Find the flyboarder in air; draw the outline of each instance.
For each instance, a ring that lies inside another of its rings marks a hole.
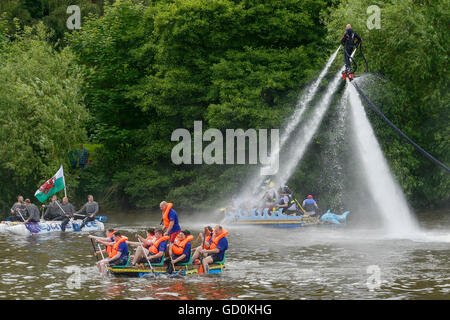
[[[344,46],[344,53],[345,70],[343,74],[344,81],[346,75],[351,81],[353,78],[353,74],[355,70],[352,70],[351,65],[351,60],[352,60],[351,56],[355,43],[357,47],[362,41],[361,37],[354,31],[352,29],[351,25],[347,23],[346,29],[340,43]]]

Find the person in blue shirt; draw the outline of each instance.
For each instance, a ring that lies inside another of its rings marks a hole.
[[[128,260],[128,247],[127,243],[128,237],[122,236],[120,232],[116,231],[113,236],[114,241],[111,252],[110,251],[109,257],[101,260],[97,263],[98,269],[99,267],[100,272],[105,273],[106,269],[106,265],[113,266],[125,265]],[[105,245],[110,245],[110,242],[103,242],[102,240],[96,239],[96,241]]]
[[[174,246],[172,249],[173,254],[172,257],[172,263],[175,264],[179,262],[188,262],[190,258],[191,254],[191,242],[193,238],[188,230],[184,230],[186,231],[181,231],[178,236],[178,244],[174,244]],[[175,246],[177,250],[173,250]],[[175,253],[178,252],[178,254]]]
[[[228,232],[224,230],[222,226],[216,225],[214,229],[214,236],[211,240],[210,247],[211,248],[202,250],[202,253],[208,254],[208,256],[202,260],[203,268],[204,272],[207,273],[209,272],[209,265],[217,261],[223,260],[225,251],[228,249],[228,241],[226,237]]]

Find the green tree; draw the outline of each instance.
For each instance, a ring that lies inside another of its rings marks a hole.
[[[47,41],[49,32],[42,23],[33,28],[27,27],[21,32],[15,35],[15,40],[2,47],[0,54],[0,150],[0,174],[3,180],[11,183],[2,183],[0,187],[0,199],[2,207],[13,201],[18,193],[31,198],[35,191],[45,179],[50,178],[62,163],[68,172],[68,152],[73,148],[75,143],[86,140],[85,123],[88,117],[83,102],[83,95],[81,91],[84,81],[83,69],[75,63],[73,53],[67,48],[58,53]],[[69,192],[77,183],[68,174],[65,181],[69,186]]]

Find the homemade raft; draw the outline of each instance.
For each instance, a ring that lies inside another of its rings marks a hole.
[[[51,221],[47,222],[32,223],[14,222],[4,222],[0,223],[0,232],[8,232],[19,235],[45,234],[55,232],[62,232],[61,221]],[[96,220],[96,221],[87,222],[81,231],[100,231],[104,230],[104,224],[101,222]],[[80,231],[80,226],[83,220],[74,220],[66,225],[65,232],[69,232]]]
[[[129,265],[129,260],[126,265],[122,266],[113,266],[108,267],[108,269],[112,275],[119,277],[141,277],[145,276],[168,275],[191,275],[199,273],[200,264],[192,264],[191,258],[189,262],[183,263],[179,263],[175,265],[175,269],[169,273],[167,270],[167,265],[164,265],[164,256],[160,263],[152,263],[152,268],[149,267],[148,263],[137,265],[139,266],[133,266]],[[225,268],[225,260],[226,258],[224,253],[224,259],[209,265],[209,270],[208,274],[217,274],[222,272]]]

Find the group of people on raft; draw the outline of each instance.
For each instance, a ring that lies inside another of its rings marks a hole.
[[[281,209],[284,214],[295,216],[315,216],[318,214],[319,208],[312,195],[308,195],[303,201],[301,205],[297,200],[288,186],[284,185],[277,191],[273,182],[270,182],[264,196],[263,203],[252,203],[251,205],[257,208],[262,208],[260,207],[268,208],[269,213],[276,210]],[[233,195],[232,200],[232,204],[231,208],[233,212],[239,209],[243,209],[248,210],[253,208],[246,207],[246,201],[244,201],[236,195]]]
[[[147,263],[159,264],[164,260],[170,274],[177,263],[186,263],[190,261],[194,264],[201,264],[201,270],[207,274],[209,271],[209,265],[215,262],[223,260],[225,252],[228,248],[228,241],[226,237],[229,233],[222,226],[216,225],[213,229],[209,226],[205,227],[204,233],[200,233],[197,239],[201,239],[202,243],[199,247],[192,248],[192,241],[195,237],[187,230],[182,230],[180,226],[177,213],[173,208],[173,204],[163,201],[159,204],[162,214],[163,229],[159,229],[151,228],[147,229],[147,237],[145,238],[138,234],[134,234],[138,241],[131,241],[119,231],[114,229],[108,229],[106,232],[106,237],[100,237],[89,235],[90,238],[105,246],[106,248],[95,253],[97,255],[107,254],[107,257],[97,262],[97,265],[101,273],[105,273],[108,266],[119,266],[128,264],[132,267]],[[137,247],[133,256],[129,257],[130,251],[129,246]]]
[[[42,207],[45,211],[42,218],[46,221],[61,221],[61,227],[62,231],[65,231],[66,227],[70,220],[76,216],[83,218],[80,228],[81,230],[87,222],[96,220],[94,219],[99,210],[99,206],[92,195],[88,195],[88,201],[84,204],[80,210],[76,211],[73,206],[69,201],[68,197],[63,197],[62,203],[59,202],[57,196],[53,195],[51,198],[51,202],[47,205],[43,204]],[[30,199],[25,199],[20,194],[17,198],[17,202],[11,207],[10,212],[12,216],[9,219],[9,221],[16,221],[28,223],[31,222],[40,222],[40,213],[38,208],[35,204],[31,203]]]

